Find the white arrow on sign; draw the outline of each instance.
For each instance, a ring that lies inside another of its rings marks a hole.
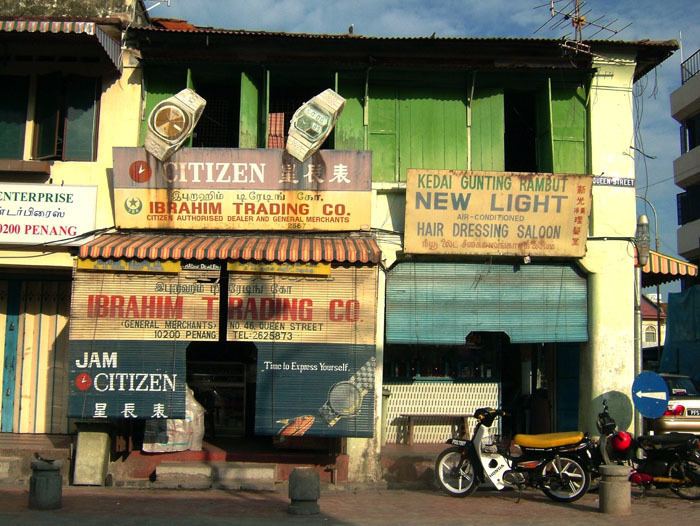
[[[666,400],[668,395],[664,392],[648,392],[638,391],[634,394],[640,398],[651,398],[661,400]]]

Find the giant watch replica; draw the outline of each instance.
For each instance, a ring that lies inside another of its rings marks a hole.
[[[374,386],[374,378],[376,359],[372,357],[346,381],[342,381],[335,384],[329,389],[328,399],[319,410],[319,414],[325,420],[329,427],[333,426],[342,418],[356,416],[360,411],[364,398]]]
[[[191,134],[201,115],[206,104],[205,100],[191,89],[184,89],[175,95],[157,104],[150,113],[144,145],[145,149],[159,160],[164,161],[174,153]]]
[[[290,155],[303,162],[316,152],[331,132],[339,115],[344,107],[345,99],[331,89],[327,89],[302,105],[292,116],[286,148]]]

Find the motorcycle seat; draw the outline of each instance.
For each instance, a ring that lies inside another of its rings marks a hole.
[[[543,434],[516,434],[513,439],[514,443],[523,447],[538,448],[543,449],[575,444],[584,439],[584,432],[574,431],[572,432],[563,432]]]
[[[656,435],[647,435],[638,437],[638,442],[641,447],[646,449],[670,447],[678,447],[684,445],[698,437],[692,433],[672,432],[672,433]]]

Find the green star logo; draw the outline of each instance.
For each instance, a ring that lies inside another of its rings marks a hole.
[[[143,207],[142,201],[138,198],[132,197],[125,200],[124,205],[126,212],[132,215],[139,214]]]

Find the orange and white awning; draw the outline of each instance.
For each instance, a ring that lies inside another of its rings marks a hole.
[[[658,285],[664,283],[670,282],[683,277],[693,277],[698,275],[698,266],[688,262],[651,250],[650,249],[649,259],[642,269],[642,287]]]
[[[299,236],[277,235],[240,236],[222,235],[180,235],[170,234],[140,233],[138,234],[104,234],[81,246],[80,251],[80,258],[97,259],[181,260],[213,260],[304,263],[314,262],[365,263],[377,264],[380,260],[381,252],[373,236],[339,236],[317,235]]]

